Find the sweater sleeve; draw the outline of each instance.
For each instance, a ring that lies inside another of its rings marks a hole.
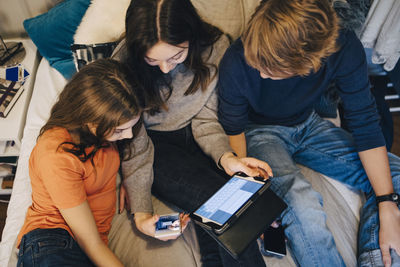
[[[151,196],[151,189],[153,181],[153,171],[154,147],[150,138],[149,138],[143,125],[142,126],[137,136],[130,144],[130,148],[132,152],[132,155],[129,160],[122,161],[122,171],[125,187],[128,193],[132,213],[141,212],[147,212],[152,213],[153,211]]]
[[[147,212],[152,213],[153,211],[151,196],[151,189],[153,181],[153,171],[154,149],[152,141],[147,134],[144,126],[142,125],[137,137],[129,144],[132,153],[131,158],[121,163],[122,168],[123,182],[128,194],[132,213],[141,212]],[[127,57],[125,42],[124,38],[118,45],[113,52],[112,58],[116,60],[125,61]]]
[[[361,43],[352,31],[346,32],[346,41],[341,49],[344,49],[336,78],[336,83],[339,89],[339,93],[342,100],[344,111],[344,117],[353,136],[357,150],[362,151],[386,145],[381,128],[379,124],[380,120],[377,110],[374,97],[372,95],[368,78],[367,65],[365,53]]]
[[[215,89],[210,96],[206,104],[196,116],[192,120],[192,130],[194,138],[205,154],[210,155],[217,164],[223,153],[233,151],[229,144],[229,140],[222,127],[218,121],[217,114],[217,95]]]
[[[217,78],[215,78],[210,84],[208,90],[212,90],[204,105],[198,113],[193,118],[191,122],[192,130],[194,138],[204,153],[209,155],[217,164],[223,153],[233,151],[229,144],[229,140],[218,120],[217,114],[218,104],[218,98],[216,90]],[[207,62],[217,66],[229,45],[229,40],[226,35],[222,35],[218,41],[214,45],[212,54]]]
[[[249,82],[246,71],[244,67],[244,63],[235,47],[231,46],[225,54],[221,62],[219,72],[218,97],[219,97],[218,116],[219,120],[225,131],[229,135],[236,135],[243,132],[248,122],[249,105],[246,97],[241,93],[241,88],[252,88],[254,85]],[[234,45],[238,44],[237,40]]]

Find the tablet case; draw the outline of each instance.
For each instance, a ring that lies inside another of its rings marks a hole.
[[[217,234],[207,225],[195,220],[194,222],[198,224],[209,234],[231,255],[236,259],[240,256],[243,251],[248,247],[250,243],[258,238],[279,215],[286,209],[287,205],[269,188],[267,188],[236,220],[233,224],[228,227],[222,234]]]

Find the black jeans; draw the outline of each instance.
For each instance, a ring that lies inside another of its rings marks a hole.
[[[155,150],[154,163],[154,180],[152,190],[154,195],[186,212],[193,212],[210,197],[221,187],[225,184],[229,177],[226,173],[218,169],[212,159],[204,154],[193,138],[191,129],[191,125],[179,130],[167,132],[148,130],[148,134],[153,142]],[[199,242],[203,266],[266,266],[258,249],[258,244],[254,241],[243,254],[238,261],[234,260],[224,249],[219,247],[213,239],[199,227],[197,225],[196,230]]]
[[[35,229],[24,235],[21,240],[17,266],[38,266],[42,267],[63,266],[94,266],[94,265],[76,242],[66,230],[59,228],[54,229]]]

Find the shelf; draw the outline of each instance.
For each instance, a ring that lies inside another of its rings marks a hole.
[[[8,157],[19,156],[19,154],[20,144],[15,144],[15,142],[12,146],[8,145],[6,147],[4,152],[0,153],[0,163],[1,161],[1,157]]]
[[[0,118],[0,141],[12,141],[14,145],[6,148],[5,152],[0,154],[0,157],[9,156],[18,156],[21,145],[27,110],[30,102],[35,78],[39,62],[39,57],[36,46],[34,44],[30,39],[9,39],[4,41],[6,42],[13,41],[22,42],[26,51],[26,55],[24,59],[21,63],[30,74],[30,75],[24,84],[24,90],[10,111],[6,118]]]

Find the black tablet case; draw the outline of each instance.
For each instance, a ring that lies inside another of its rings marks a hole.
[[[247,248],[252,241],[256,240],[281,213],[286,209],[287,205],[269,188],[267,188],[236,220],[233,224],[226,229],[222,234],[217,234],[208,226],[200,222],[194,221],[201,226],[225,249],[236,259],[240,256],[243,251]]]

